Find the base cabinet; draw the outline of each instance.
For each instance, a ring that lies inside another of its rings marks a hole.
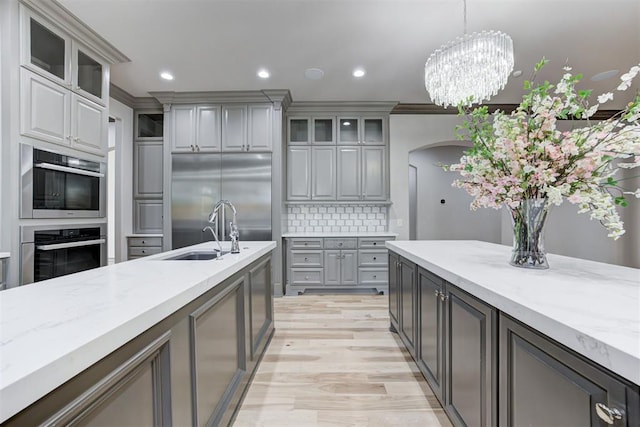
[[[421,267],[417,267],[416,292],[412,294],[402,271],[409,271],[414,264],[395,253],[390,252],[389,307],[391,329],[396,330],[452,422],[456,426],[612,426],[627,427],[640,425],[640,387],[632,384],[552,340]],[[416,309],[413,344],[406,322],[412,318],[408,311]],[[410,303],[408,295],[414,295]]]
[[[544,426],[548,425],[575,426],[640,426],[640,405],[637,391],[580,357],[552,342],[540,334],[505,315],[500,316],[500,408],[499,417],[501,426],[516,426],[527,425]]]
[[[271,273],[271,256],[267,255],[251,264],[160,322],[2,424],[9,426],[42,425],[134,426],[225,426],[231,424],[253,375],[274,331]]]

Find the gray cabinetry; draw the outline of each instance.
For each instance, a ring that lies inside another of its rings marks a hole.
[[[311,147],[289,146],[287,149],[287,183],[287,200],[311,200]]]
[[[615,426],[640,426],[640,405],[637,387],[631,387],[542,335],[505,315],[500,315],[500,387],[499,422],[501,426],[533,425],[538,426],[554,425],[571,426],[601,426],[611,424]]]
[[[219,152],[221,149],[220,137],[221,127],[220,123],[221,109],[220,105],[175,105],[171,107],[172,111],[171,116],[171,144],[172,152]]]
[[[247,145],[247,131],[246,127],[247,121],[247,105],[226,105],[222,107],[222,147],[224,151],[246,151]]]
[[[401,338],[454,425],[493,426],[598,426],[609,425],[630,426],[640,425],[640,389],[529,327],[523,324],[421,267],[417,269],[417,292],[412,303],[408,301],[402,263],[412,264],[395,253],[390,253],[389,306],[391,329],[399,332]],[[406,322],[412,318],[405,310],[417,304],[416,345],[413,353]]]
[[[497,325],[497,314],[495,309],[446,282],[444,299],[446,304],[445,313],[445,390],[444,407],[450,417],[456,424],[474,426],[490,426],[497,425],[496,413],[497,409],[497,389],[496,385],[497,373],[496,368],[497,360],[495,347],[497,343],[495,336]]]
[[[336,151],[335,147],[330,147],[325,146],[321,147],[312,147],[311,160],[312,159],[311,200],[335,200],[336,196],[336,182],[335,177]]]
[[[416,340],[416,288],[416,265],[406,260],[401,257],[397,257],[394,265],[390,265],[390,276],[396,276],[393,278],[394,284],[393,288],[396,293],[393,301],[397,306],[397,313],[396,318],[398,322],[396,326],[401,338],[411,355],[415,357],[416,352],[416,348],[415,344]]]
[[[260,151],[271,152],[273,147],[272,141],[273,137],[273,133],[272,128],[273,124],[272,113],[272,105],[248,105],[248,130],[246,151]]]
[[[303,168],[289,164],[298,160],[295,154],[301,151],[291,151],[293,147],[299,148],[312,146],[314,150],[324,147],[325,161],[329,149],[335,150],[334,162],[331,168],[323,168],[323,181],[315,180],[322,186],[326,181],[335,189],[331,192],[326,191],[320,196],[314,197],[313,185],[316,175],[313,168],[306,172],[311,175],[306,179],[302,179],[298,174],[287,174],[287,193],[289,201],[310,200],[326,200],[359,202],[374,201],[388,201],[388,193],[388,114],[369,116],[362,111],[347,113],[343,106],[337,104],[332,114],[327,104],[318,105],[318,111],[308,110],[314,107],[310,104],[299,109],[308,112],[308,116],[295,114],[288,117],[287,136],[288,151],[287,170],[296,170],[301,173]],[[300,196],[300,182],[311,182],[312,195],[306,198]],[[364,109],[372,107],[363,104]],[[315,150],[310,157],[315,157]],[[292,106],[293,112],[297,108]]]
[[[140,258],[160,253],[162,252],[162,235],[156,235],[150,236],[148,235],[135,235],[127,237],[128,249],[128,260]]]
[[[163,175],[164,171],[163,138],[163,119],[162,110],[135,110],[134,168],[133,173],[133,232],[140,234],[153,234],[162,233],[163,227]],[[195,111],[180,110],[180,121],[186,123],[194,116]],[[129,258],[148,255],[155,252],[140,253],[139,249],[134,249],[133,253],[129,250]]]
[[[310,289],[328,289],[361,288],[374,289],[379,292],[383,293],[387,292],[389,286],[388,257],[384,242],[393,237],[355,238],[335,238],[328,237],[324,238],[286,238],[287,260],[287,295],[296,295]]]

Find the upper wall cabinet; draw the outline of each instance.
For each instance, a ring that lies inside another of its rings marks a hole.
[[[104,106],[108,104],[109,64],[96,53],[80,41],[73,38],[64,31],[25,7],[22,7],[22,65],[30,70],[47,78]]]
[[[106,155],[107,147],[109,84],[110,63],[129,60],[75,17],[71,16],[55,2],[42,2],[31,0],[22,0],[20,6],[20,99],[15,102],[20,105],[20,135],[102,156]]]
[[[220,134],[221,126],[220,127],[221,107],[216,105],[178,105],[172,106],[171,123],[172,135],[171,139],[173,152],[221,152]]]

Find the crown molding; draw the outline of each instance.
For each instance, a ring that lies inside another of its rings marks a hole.
[[[216,103],[261,103],[268,102],[272,103],[277,102],[290,103],[291,96],[289,90],[262,90],[258,91],[209,91],[187,92],[177,92],[169,91],[149,92],[150,95],[155,98],[163,105],[170,104]]]
[[[109,89],[109,96],[114,99],[131,108],[134,108],[136,98],[135,97],[119,87],[111,83]]]
[[[299,102],[293,102],[288,109],[288,114],[316,112],[325,112],[329,113],[342,112],[347,113],[351,112],[366,113],[389,114],[397,104],[397,102],[384,102],[379,101],[365,102],[351,102],[329,101],[320,101],[316,102],[308,101],[303,101]]]
[[[63,29],[73,37],[81,41],[106,59],[111,64],[117,63],[130,62],[130,59],[82,21],[67,9],[55,0],[20,0],[21,3]]]

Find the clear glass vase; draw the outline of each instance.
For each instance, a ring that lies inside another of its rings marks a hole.
[[[511,214],[513,229],[513,247],[510,264],[516,267],[535,269],[549,269],[544,249],[544,228],[549,206],[548,202],[546,198],[538,198],[536,199],[524,199],[517,208],[511,208]]]

